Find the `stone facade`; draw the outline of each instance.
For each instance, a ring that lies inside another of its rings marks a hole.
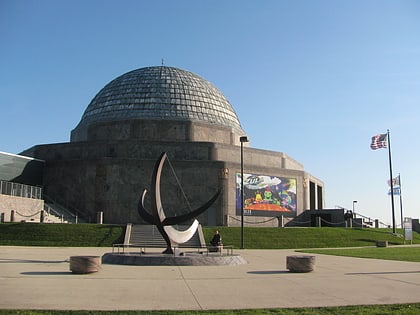
[[[155,162],[162,152],[167,152],[170,163],[166,162],[162,179],[162,197],[168,215],[181,214],[201,205],[215,193],[218,189],[222,189],[222,194],[213,206],[198,219],[204,225],[239,225],[239,218],[236,214],[236,173],[240,172],[240,146],[209,142],[168,142],[128,140],[126,141],[102,141],[44,145],[34,147],[24,153],[47,161],[44,176],[44,193],[56,200],[62,200],[81,216],[92,222],[96,220],[96,212],[104,211],[104,223],[140,223],[141,219],[137,212],[137,203],[144,188],[150,189],[151,176]],[[304,183],[309,180],[322,187],[322,182],[304,171],[303,166],[283,153],[250,148],[244,148],[244,172],[297,178],[298,214],[309,207],[309,187]],[[247,217],[247,222],[255,223],[265,219],[257,217]],[[274,220],[264,225],[277,226],[279,221]]]

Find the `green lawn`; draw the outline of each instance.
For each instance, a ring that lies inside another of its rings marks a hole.
[[[404,239],[400,236],[393,235],[390,229],[386,229],[334,228],[329,227],[317,228],[260,228],[244,227],[244,244],[246,249],[290,249],[313,248],[359,247],[366,246],[376,246],[376,241],[388,241],[388,245],[400,245],[404,244]],[[239,227],[218,227],[225,245],[232,245],[239,249],[240,243],[241,231]],[[216,228],[203,228],[203,230],[206,240],[210,240]],[[412,244],[420,244],[420,234],[415,232],[413,234],[414,239]],[[398,233],[403,234],[403,230],[397,230]]]
[[[124,238],[125,226],[115,225],[83,224],[50,224],[28,223],[4,223],[0,225],[0,245],[29,246],[66,246],[70,247],[75,246],[81,247],[86,246],[91,247],[112,246],[113,243],[122,243]]]
[[[420,247],[404,247],[397,247],[375,248],[357,248],[335,249],[325,249],[303,250],[299,250],[299,252],[313,253],[330,255],[345,256],[365,258],[406,261],[420,262]]]
[[[375,246],[377,240],[388,241],[389,245],[400,245],[404,244],[403,238],[392,234],[390,229],[333,228],[329,227],[315,228],[262,228],[244,227],[244,244],[246,249],[289,249],[322,248],[351,247]],[[111,247],[113,243],[122,243],[124,238],[125,226],[119,225],[77,224],[48,224],[26,223],[2,223],[0,227],[0,245],[33,246],[98,246]],[[203,233],[208,244],[216,229],[219,229],[224,244],[240,248],[241,242],[241,227],[203,227]],[[420,233],[413,232],[413,244],[420,244]],[[401,235],[403,230],[397,230]]]

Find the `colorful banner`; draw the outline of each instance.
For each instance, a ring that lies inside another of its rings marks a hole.
[[[259,216],[268,216],[277,217],[281,215],[288,216],[295,216],[297,208],[296,187],[297,180],[294,178],[289,178],[272,176],[255,174],[244,174],[244,215]],[[236,173],[236,214],[241,216],[241,173]]]

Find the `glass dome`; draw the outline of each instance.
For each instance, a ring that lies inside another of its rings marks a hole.
[[[118,77],[106,85],[92,100],[85,111],[80,122],[76,128],[83,128],[98,122],[138,119],[157,119],[197,121],[229,127],[242,131],[239,120],[233,108],[221,92],[209,82],[191,72],[172,67],[160,66],[155,66],[134,70]]]

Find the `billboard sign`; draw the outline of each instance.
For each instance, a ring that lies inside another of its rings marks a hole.
[[[296,187],[297,180],[294,178],[290,178],[256,174],[244,174],[244,178],[243,182],[244,186],[244,215],[253,216],[265,216],[278,217],[282,215],[285,216],[295,216],[297,208]],[[241,173],[236,173],[236,214],[241,216]]]

